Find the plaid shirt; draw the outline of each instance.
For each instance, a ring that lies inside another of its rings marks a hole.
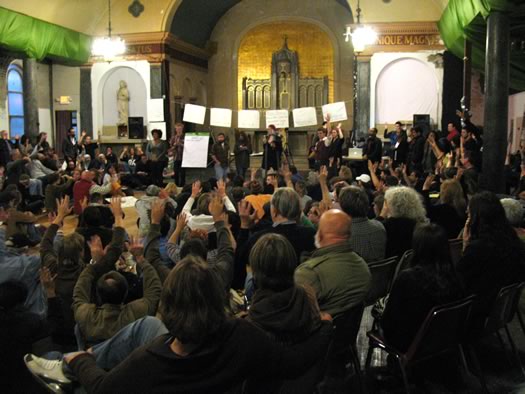
[[[371,220],[365,217],[358,218],[352,218],[350,243],[353,250],[357,253],[368,263],[381,260],[385,258],[386,238],[386,231],[382,223],[376,220]]]

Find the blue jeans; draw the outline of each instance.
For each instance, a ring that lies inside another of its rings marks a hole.
[[[228,167],[224,167],[220,164],[215,164],[215,166],[214,166],[216,178],[217,180],[222,179],[226,179],[226,178],[228,171]]]
[[[157,337],[169,333],[164,324],[159,319],[150,316],[146,316],[124,327],[109,339],[92,347],[92,352],[95,357],[97,366],[103,369],[108,370],[112,369],[124,360],[136,349],[150,342]],[[69,367],[64,362],[64,369],[70,373]],[[57,358],[48,355],[47,358]]]

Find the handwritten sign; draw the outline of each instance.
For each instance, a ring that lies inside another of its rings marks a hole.
[[[255,110],[240,110],[238,113],[238,127],[246,129],[260,129],[260,115],[259,111]]]
[[[211,108],[210,117],[210,126],[227,127],[227,128],[231,127],[232,115],[232,110],[228,109],[218,108]]]
[[[266,112],[266,127],[273,124],[277,128],[289,128],[289,112],[286,110],[270,110]]]
[[[327,104],[322,106],[323,119],[326,120],[328,114],[331,122],[337,122],[347,120],[347,115],[345,102],[335,102],[337,103]]]
[[[204,124],[206,111],[206,107],[190,104],[186,104],[184,107],[184,112],[183,121],[186,122],[198,124]]]
[[[185,133],[182,166],[184,168],[206,168],[207,165],[209,140],[209,133],[203,132],[198,133]]]
[[[308,126],[317,125],[317,118],[316,111],[315,107],[307,107],[305,108],[301,108],[293,109],[293,122],[295,127],[303,127]]]

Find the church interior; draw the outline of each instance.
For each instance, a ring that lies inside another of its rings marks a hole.
[[[342,393],[525,393],[525,300],[521,294],[525,283],[525,1],[515,0],[0,0],[0,319],[2,392]]]

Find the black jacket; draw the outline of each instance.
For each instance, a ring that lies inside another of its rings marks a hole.
[[[369,136],[367,140],[366,145],[364,149],[364,154],[369,158],[367,159],[373,162],[373,163],[380,162],[382,158],[382,143],[380,139],[375,136]]]

